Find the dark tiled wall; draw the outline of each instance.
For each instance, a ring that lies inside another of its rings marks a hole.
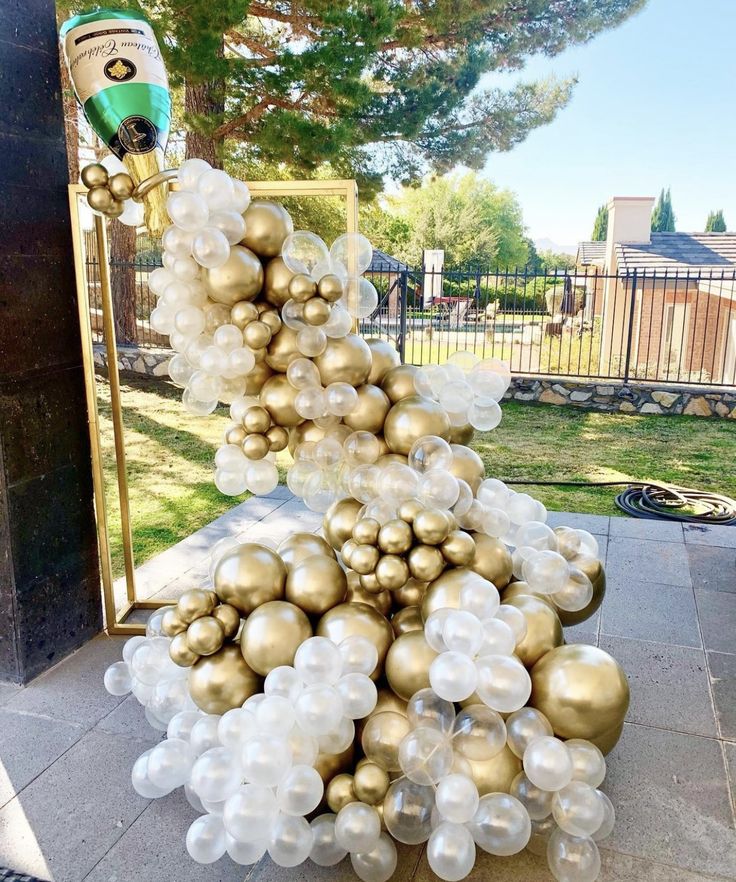
[[[72,249],[66,187],[67,173],[58,64],[55,12],[53,0],[3,0],[0,18],[0,324],[0,679],[26,681],[86,641],[101,628],[99,582],[80,344],[77,322]]]

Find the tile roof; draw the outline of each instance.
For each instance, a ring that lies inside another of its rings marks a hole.
[[[605,256],[606,241],[584,241],[578,243],[577,264],[582,266],[595,265],[603,267]]]
[[[616,243],[618,267],[622,272],[643,271],[650,275],[652,271],[659,275],[665,271],[672,274],[683,271],[704,269],[716,272],[726,270],[730,276],[736,269],[736,233],[669,233],[653,232],[649,244],[636,244]]]
[[[396,258],[387,254],[379,249],[374,248],[372,260],[368,272],[386,273],[387,272],[400,272],[408,269],[408,265]]]

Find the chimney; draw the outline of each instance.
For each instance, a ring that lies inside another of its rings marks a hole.
[[[607,271],[613,273],[617,272],[615,245],[619,243],[636,244],[648,244],[651,240],[651,215],[655,200],[655,197],[613,197],[608,204],[609,211],[606,246],[606,263]]]

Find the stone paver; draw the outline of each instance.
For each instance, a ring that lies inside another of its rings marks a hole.
[[[608,544],[607,571],[607,578],[614,582],[631,584],[632,588],[642,582],[649,582],[676,586],[691,587],[692,583],[689,571],[689,563],[684,543],[643,539],[630,539],[622,537],[611,537]]]
[[[707,652],[707,660],[711,675],[713,695],[718,721],[722,737],[732,741],[736,741],[736,655],[714,652]]]
[[[681,543],[683,539],[682,525],[678,522],[671,522],[648,519],[623,518],[611,517],[609,535],[613,537],[621,537],[635,539],[651,539],[661,541],[668,541]]]
[[[710,547],[705,546],[689,545],[687,549],[693,586],[697,589],[730,593],[736,594],[736,548]]]
[[[731,653],[736,653],[736,594],[722,592],[696,591],[695,597],[704,646],[706,650],[712,650]]]
[[[697,647],[702,645],[694,592],[685,588],[641,581],[632,583],[618,578],[608,579],[605,602],[602,609],[600,633],[604,635],[639,639]]]
[[[727,526],[716,525],[710,526],[691,524],[685,524],[683,527],[685,542],[688,544],[694,544],[725,547],[736,548],[736,526],[731,525]]]
[[[613,519],[606,516],[589,514],[549,511],[547,521],[550,527],[565,526],[572,527],[578,529],[584,529],[597,536],[609,534],[609,524]]]

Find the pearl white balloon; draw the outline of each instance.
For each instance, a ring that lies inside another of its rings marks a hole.
[[[197,863],[204,864],[213,863],[223,856],[226,850],[225,833],[221,817],[208,814],[197,818],[188,829],[186,837],[186,845],[188,853]]]
[[[209,269],[220,267],[227,261],[230,254],[230,245],[224,233],[215,227],[206,226],[195,235],[192,245],[192,254],[194,258],[200,265]]]
[[[336,687],[342,698],[344,715],[354,720],[362,719],[370,714],[377,704],[377,690],[374,682],[367,675],[360,673],[350,673],[341,677],[337,682]]]
[[[133,787],[138,794],[146,799],[159,798],[170,792],[174,788],[167,788],[159,787],[152,783],[148,775],[148,760],[152,750],[148,750],[135,760],[131,773],[131,779]]]
[[[319,683],[307,686],[297,699],[295,706],[297,723],[305,733],[318,737],[336,728],[343,715],[342,699],[336,689],[331,686]]]
[[[335,822],[335,837],[338,844],[351,853],[358,853],[371,852],[377,845],[380,837],[381,825],[380,817],[373,807],[361,802],[351,802],[343,807],[337,814]]]
[[[218,735],[218,729],[221,717],[214,715],[204,715],[192,726],[190,737],[190,744],[196,755],[197,756],[212,748],[220,746]]]
[[[570,754],[563,741],[553,737],[545,736],[534,739],[527,747],[523,756],[523,767],[528,778],[540,789],[552,791],[558,791],[571,782],[573,768]]]
[[[457,652],[448,651],[440,654],[432,661],[429,671],[430,684],[437,694],[446,700],[456,702],[465,700],[475,691],[478,683],[478,674],[476,666],[468,656]]]
[[[201,799],[213,802],[222,802],[238,791],[242,774],[239,758],[227,748],[213,748],[200,756],[193,765],[189,783],[194,790]]]
[[[484,638],[483,627],[477,616],[464,610],[453,610],[444,620],[442,632],[442,639],[448,650],[468,656],[475,656],[481,647]]]
[[[476,662],[477,676],[477,693],[485,704],[501,713],[508,713],[518,710],[525,705],[531,693],[531,679],[525,667],[514,656],[491,654],[482,657]]]
[[[194,752],[188,743],[182,739],[168,739],[154,746],[148,760],[148,777],[154,785],[163,789],[169,789],[181,786],[188,780],[195,758]]]
[[[174,224],[181,230],[188,232],[194,232],[200,230],[207,222],[209,215],[209,210],[205,201],[199,194],[183,191],[169,193],[167,201],[167,211]]]
[[[255,864],[262,858],[266,851],[267,843],[265,839],[252,842],[240,842],[232,836],[226,830],[226,849],[228,854],[235,863],[245,866]]]
[[[344,859],[348,852],[338,844],[335,835],[335,814],[328,813],[317,816],[311,823],[313,835],[313,844],[309,856],[312,861],[319,866],[324,867],[334,866]]]
[[[479,802],[479,796],[477,787],[471,777],[459,774],[450,774],[440,780],[437,786],[436,799],[437,808],[443,818],[454,823],[467,823],[473,818],[477,810]]]
[[[509,716],[506,721],[508,745],[511,750],[517,757],[522,758],[526,749],[535,738],[554,735],[553,728],[543,713],[532,707],[523,707]]]
[[[243,747],[242,754],[242,764],[244,776],[247,781],[266,787],[276,786],[289,769],[292,760],[291,753],[288,743],[284,737],[277,737],[272,734],[259,734],[248,739]]]
[[[605,778],[606,770],[606,761],[600,749],[589,741],[582,739],[570,739],[564,742],[571,756],[573,767],[573,780],[582,781],[595,788],[599,786]]]
[[[305,765],[294,765],[280,781],[278,787],[276,797],[279,809],[286,814],[304,816],[315,810],[322,799],[324,788],[322,780],[318,772],[312,767]]]
[[[477,813],[468,827],[477,845],[490,854],[505,856],[516,854],[526,847],[531,834],[531,823],[528,813],[519,800],[506,793],[492,793],[481,797]]]
[[[381,833],[378,843],[373,850],[367,853],[357,853],[351,854],[351,862],[353,869],[361,882],[388,882],[396,870],[398,859],[396,847],[392,839],[386,833]]]
[[[316,636],[308,639],[299,646],[294,657],[294,667],[297,673],[305,684],[324,683],[334,683],[339,679],[342,669],[342,659],[339,649],[329,638]]]
[[[549,840],[547,850],[547,858],[550,870],[557,882],[594,882],[600,872],[601,862],[599,851],[595,841],[589,837],[575,837],[559,829],[552,833]]]
[[[592,836],[598,831],[604,819],[604,802],[599,798],[597,790],[585,782],[573,780],[563,788],[555,793],[552,804],[553,815],[559,827],[566,832],[573,836]]]
[[[256,842],[267,838],[278,815],[278,807],[276,798],[271,788],[252,784],[245,784],[225,802],[223,813],[223,821],[226,831],[240,842]]]
[[[309,857],[313,844],[313,836],[312,829],[306,819],[301,817],[280,814],[277,818],[272,827],[268,845],[268,851],[271,858],[278,866],[290,868],[301,864]]]
[[[352,635],[342,640],[337,646],[341,657],[343,674],[358,673],[369,675],[373,672],[378,662],[378,652],[376,646],[366,637],[359,635]]]
[[[447,822],[443,822],[432,832],[427,845],[427,858],[430,868],[438,877],[446,882],[459,882],[471,873],[475,860],[475,845],[472,835],[464,825]]]
[[[105,688],[111,695],[118,696],[122,696],[128,694],[132,689],[132,678],[129,666],[125,661],[120,661],[112,664],[106,669],[103,680]]]
[[[217,728],[217,736],[221,744],[233,751],[240,751],[248,738],[256,733],[257,727],[255,715],[242,708],[236,708],[228,711],[220,718]]]

